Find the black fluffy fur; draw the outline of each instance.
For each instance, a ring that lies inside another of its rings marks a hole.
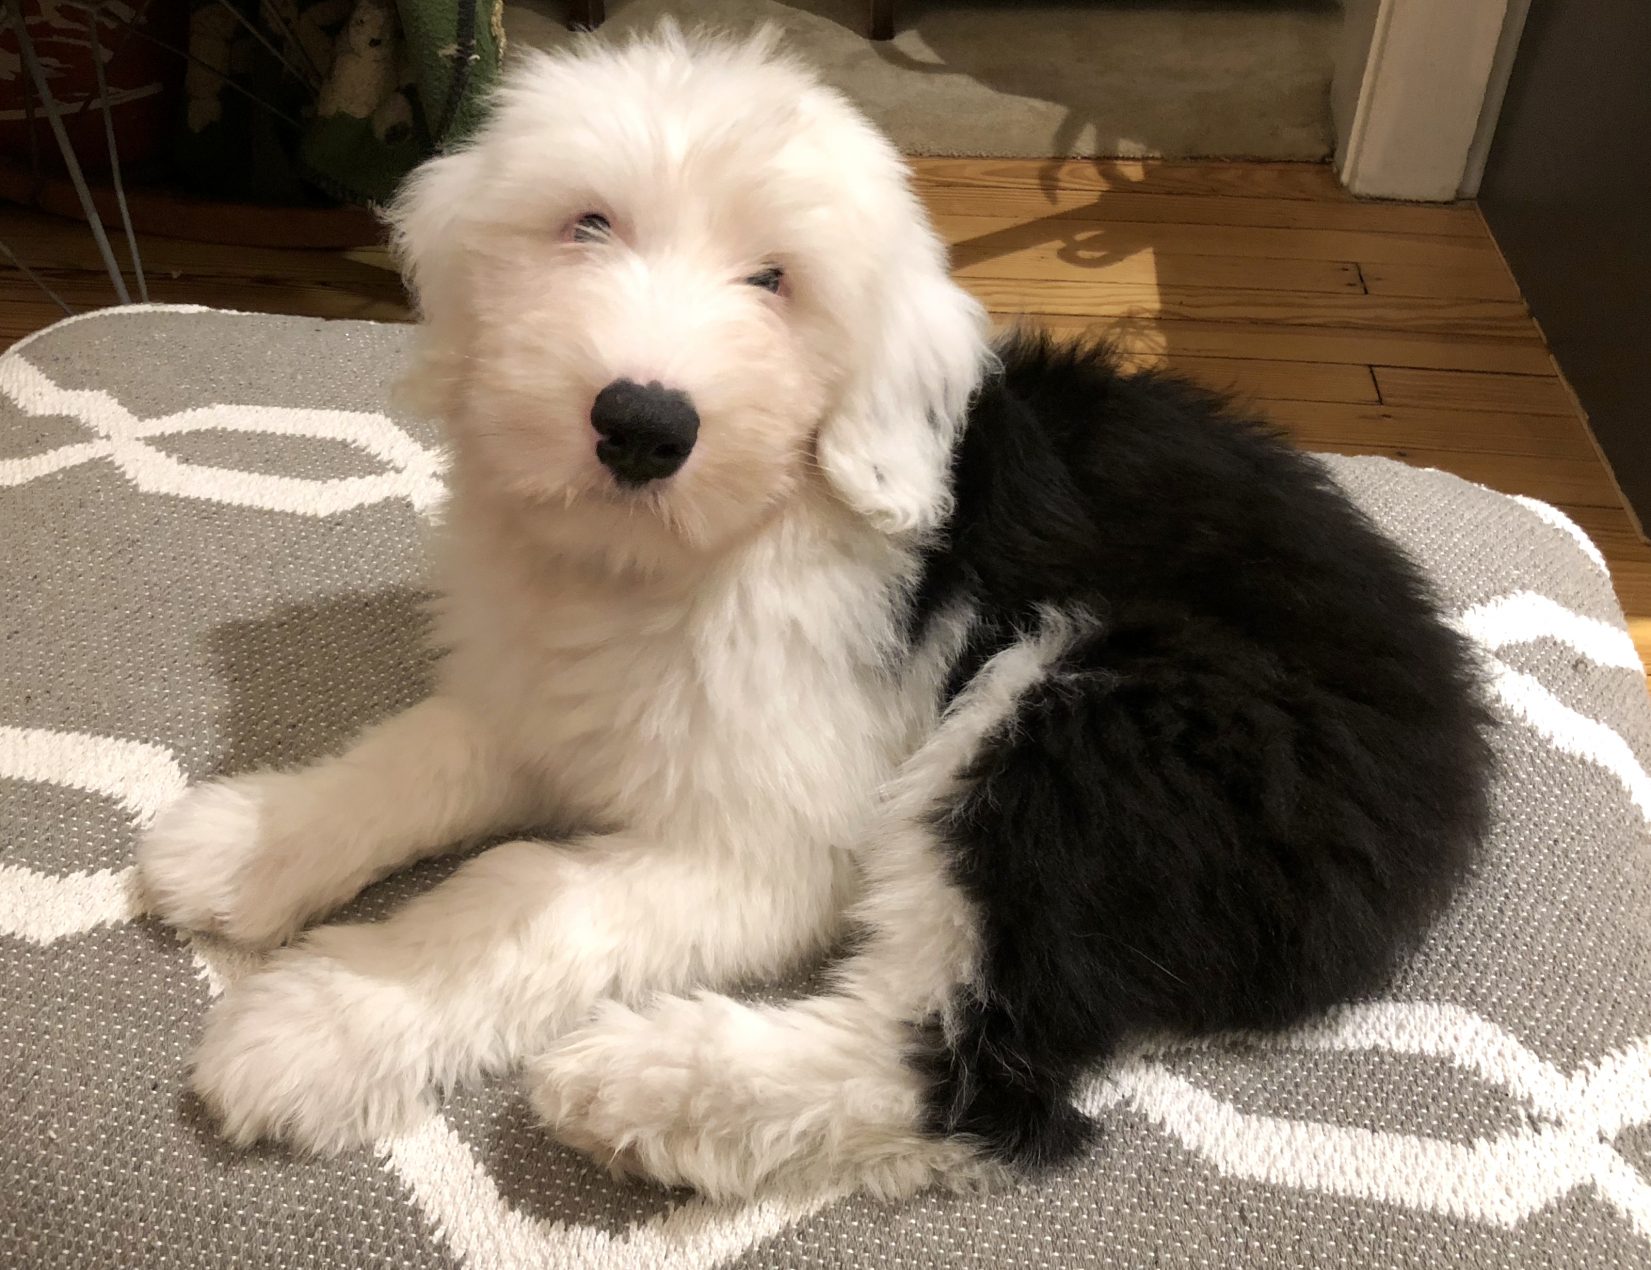
[[[1023,332],[1001,346],[1002,368],[981,390],[954,458],[955,513],[930,552],[911,611],[915,641],[942,607],[966,598],[981,617],[946,691],[954,695],[990,656],[1037,626],[1040,605],[1090,612],[1097,620],[976,757],[959,797],[935,818],[958,883],[978,908],[984,942],[980,981],[960,993],[944,1036],[937,1022],[918,1047],[935,1132],[972,1135],[1001,1159],[1029,1166],[1055,1163],[1081,1149],[1094,1128],[1070,1103],[1075,1083],[1135,1032],[1279,1028],[1380,988],[1468,869],[1487,820],[1488,724],[1467,644],[1445,624],[1423,575],[1308,458],[1210,393],[1162,372],[1125,373],[1104,346],[1062,346]]]

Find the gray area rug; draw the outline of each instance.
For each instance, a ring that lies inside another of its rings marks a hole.
[[[543,1136],[508,1082],[459,1093],[418,1132],[334,1161],[225,1149],[184,1090],[186,1062],[207,1002],[248,960],[208,938],[182,938],[135,913],[126,882],[137,829],[190,779],[314,757],[424,692],[419,539],[441,496],[438,436],[429,425],[381,413],[407,328],[150,308],[117,311],[60,324],[0,358],[0,1265],[35,1268],[408,1267],[536,1268],[1049,1267],[1632,1267],[1651,1265],[1651,732],[1641,673],[1596,552],[1561,515],[1447,477],[1375,459],[1332,460],[1335,474],[1377,521],[1419,556],[1484,654],[1500,720],[1495,830],[1476,880],[1389,992],[1286,1037],[1144,1049],[1097,1080],[1087,1097],[1105,1132],[1084,1162],[1007,1194],[821,1205],[802,1197],[731,1208],[615,1181]],[[437,861],[372,889],[351,912],[369,920],[453,867]]]
[[[920,155],[1192,157],[1322,161],[1334,146],[1328,105],[1332,63],[1343,20],[1339,0],[1068,0],[1064,4],[1009,0],[897,0],[897,38],[885,43],[866,40],[866,0],[609,0],[605,36],[651,28],[663,14],[740,30],[767,19],[782,26],[792,47],[862,107],[905,153]],[[513,47],[557,47],[568,43],[566,0],[506,0],[505,27]]]

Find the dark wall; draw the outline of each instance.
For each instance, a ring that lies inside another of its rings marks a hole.
[[[1587,410],[1596,435],[1644,527],[1651,526],[1651,0],[1533,0],[1481,188],[1481,207],[1561,365]]]

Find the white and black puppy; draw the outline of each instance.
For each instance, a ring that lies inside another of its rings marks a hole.
[[[424,315],[411,386],[450,429],[453,471],[438,584],[441,672],[436,695],[307,770],[248,775],[196,788],[152,828],[139,860],[157,911],[173,922],[256,944],[277,943],[406,863],[512,828],[538,835],[489,849],[386,921],[315,929],[228,992],[210,1015],[193,1080],[230,1135],[332,1150],[406,1129],[446,1085],[525,1064],[533,1103],[556,1134],[610,1164],[726,1196],[773,1184],[897,1194],[1071,1157],[1092,1128],[1070,1103],[1075,1083],[1139,1031],[1279,1028],[1377,986],[1450,895],[1486,823],[1488,757],[1470,653],[1439,616],[1424,580],[1308,459],[1207,394],[1161,373],[1125,374],[1101,347],[1060,348],[1032,335],[990,344],[979,307],[956,286],[897,155],[844,101],[760,41],[705,42],[668,31],[639,43],[526,61],[474,143],[421,169],[393,211],[397,241]],[[806,964],[847,932],[854,939],[829,992],[783,1005],[747,1005],[718,991]]]

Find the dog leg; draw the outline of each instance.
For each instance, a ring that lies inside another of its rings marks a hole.
[[[1000,1170],[967,1139],[930,1133],[925,1077],[908,1062],[920,1026],[941,1022],[978,961],[978,916],[950,877],[950,860],[934,826],[980,743],[1010,718],[1024,690],[1040,681],[1074,633],[1070,620],[1051,614],[1040,633],[994,656],[956,700],[932,737],[902,768],[864,853],[867,893],[855,916],[870,936],[864,949],[841,968],[837,991],[782,1007],[749,1005],[715,994],[661,999],[638,1010],[604,1003],[593,1020],[528,1065],[529,1092],[537,1110],[558,1137],[614,1167],[724,1198],[748,1196],[773,1183],[826,1193],[863,1189],[891,1199],[936,1183],[963,1185],[998,1176]]]
[[[838,991],[785,1006],[751,1005],[718,994],[666,998],[637,1010],[616,1002],[603,1002],[592,1021],[528,1064],[527,1084],[534,1107],[556,1136],[616,1170],[694,1188],[713,1198],[745,1198],[773,1183],[825,1194],[862,1189],[889,1199],[938,1183],[962,1184],[991,1175],[994,1169],[964,1140],[934,1137],[926,1131],[923,1078],[906,1060],[916,1023],[944,1008],[953,988],[966,976],[973,936],[966,919],[934,892],[947,884],[934,874],[923,880],[914,868],[912,889],[893,888],[868,897],[868,906],[903,910],[902,927],[883,931],[847,965]],[[929,851],[924,829],[913,826],[905,842],[915,866]]]
[[[598,999],[611,994],[635,1001],[652,992],[776,972],[824,946],[834,932],[851,872],[838,853],[768,854],[758,860],[611,837],[564,847],[521,841],[493,848],[382,923],[322,927],[229,991],[211,1013],[196,1061],[194,1087],[221,1119],[224,1134],[239,1144],[274,1136],[313,1150],[337,1150],[407,1128],[432,1105],[435,1090],[505,1067],[584,1019]]]
[[[438,695],[367,731],[342,755],[296,771],[256,773],[197,786],[159,817],[137,848],[137,863],[153,911],[169,922],[258,946],[283,941],[309,920],[348,901],[369,883],[412,861],[452,847],[464,838],[519,823],[528,816],[525,792],[479,723],[454,701]]]

